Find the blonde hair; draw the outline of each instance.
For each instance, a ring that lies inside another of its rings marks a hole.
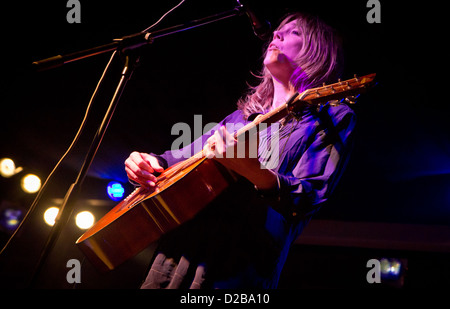
[[[315,16],[298,13],[294,13],[286,16],[281,22],[276,30],[278,30],[288,23],[296,20],[298,29],[300,29],[304,44],[295,59],[293,59],[298,66],[291,76],[290,82],[297,92],[302,92],[307,89],[319,86],[323,83],[333,82],[339,78],[343,67],[343,58],[342,54],[341,41],[335,30],[323,22],[322,20]],[[237,104],[239,109],[241,109],[246,117],[254,113],[265,113],[270,109],[274,93],[273,81],[270,73],[264,65],[262,71],[259,77],[262,81],[255,87],[251,87],[246,95],[239,100]],[[264,56],[266,55],[268,46],[270,42],[267,42],[264,52]]]

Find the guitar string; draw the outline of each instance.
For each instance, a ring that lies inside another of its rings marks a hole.
[[[195,154],[191,157],[180,163],[175,167],[170,169],[168,173],[163,173],[157,178],[157,182],[161,181],[187,168],[198,161],[205,157],[205,152],[202,148],[202,150]],[[258,121],[254,121],[247,124],[235,133],[234,134],[235,137],[240,135],[245,132],[258,125],[263,121],[268,119],[277,113],[282,111],[287,107],[283,105],[263,115]]]
[[[365,76],[361,79],[356,78],[345,81],[340,81],[336,83],[322,87],[314,88],[309,89],[300,94],[298,94],[296,98],[300,100],[304,100],[308,95],[312,95],[317,94],[320,98],[324,94],[320,94],[320,90],[328,90],[332,93],[339,93],[346,92],[345,88],[350,89],[354,88],[353,82],[359,86],[370,83],[375,77],[371,75],[367,75],[369,76]],[[170,169],[170,172],[166,174],[163,173],[157,180],[158,182],[167,178],[167,176],[172,175],[190,166],[205,157],[204,149],[195,154],[191,157],[180,163],[174,168]],[[256,126],[265,120],[273,116],[277,113],[282,111],[288,107],[284,104],[277,108],[263,115],[264,120],[259,121],[255,123],[255,121],[249,123],[235,133],[235,136],[247,131],[253,126]],[[282,152],[285,147],[288,140],[284,143]],[[293,132],[293,128],[289,136]],[[368,81],[365,81],[367,77]],[[283,120],[286,116],[282,118]]]

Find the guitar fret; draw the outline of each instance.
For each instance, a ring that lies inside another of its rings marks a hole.
[[[262,123],[273,123],[280,120],[289,113],[297,113],[295,110],[296,104],[300,105],[305,102],[311,105],[321,106],[324,103],[333,102],[333,106],[340,105],[339,100],[347,97],[347,93],[352,96],[355,96],[353,91],[360,92],[373,82],[376,75],[376,73],[357,78],[356,75],[353,79],[342,81],[339,78],[337,83],[309,89],[299,94],[297,93],[291,97],[288,103],[280,105],[280,106],[258,117],[253,121],[249,123],[234,133],[234,137],[237,138],[248,131]],[[205,158],[205,155],[203,148],[201,151],[170,169],[169,169],[167,173],[163,172],[157,179],[157,183],[158,183],[187,168],[193,164]]]

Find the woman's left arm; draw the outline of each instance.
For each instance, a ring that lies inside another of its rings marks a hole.
[[[288,171],[281,170],[277,172],[263,168],[257,158],[239,158],[234,154],[230,156],[227,152],[236,151],[237,141],[222,127],[211,136],[205,145],[204,149],[209,157],[213,157],[226,167],[233,170],[253,183],[263,198],[266,198],[269,204],[282,213],[294,215],[301,213],[308,213],[317,209],[319,205],[326,201],[333,190],[343,171],[349,156],[351,145],[351,138],[356,122],[354,113],[348,109],[338,108],[331,118],[331,123],[326,124],[322,123],[312,137],[307,139],[312,142],[304,148],[304,153],[289,154],[290,159],[296,157],[296,163]]]

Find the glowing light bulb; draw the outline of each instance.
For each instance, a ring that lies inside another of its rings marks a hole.
[[[22,171],[24,169],[21,167],[17,167],[17,169],[13,160],[9,158],[4,158],[0,160],[0,173],[3,177],[8,178],[13,176],[18,173]]]
[[[59,208],[57,207],[49,207],[44,213],[44,220],[47,225],[52,226],[55,224],[55,220],[57,215],[59,211]]]
[[[76,220],[76,225],[81,229],[87,229],[91,227],[94,223],[95,222],[95,218],[93,214],[91,212],[87,211],[82,211],[76,215],[75,222]]]
[[[21,185],[23,190],[28,193],[33,193],[38,192],[41,186],[41,181],[39,177],[33,174],[27,174],[22,178]]]

